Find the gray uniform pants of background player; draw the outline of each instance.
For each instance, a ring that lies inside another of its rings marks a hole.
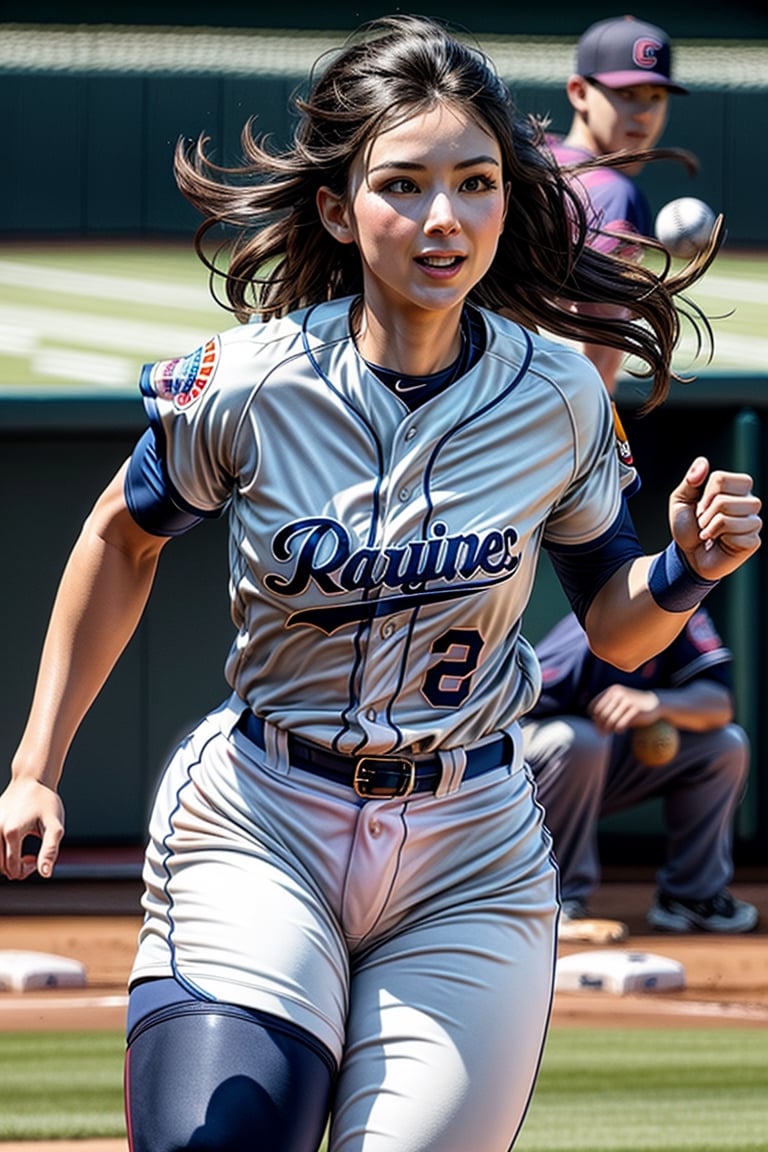
[[[735,810],[742,796],[749,769],[749,747],[746,733],[736,724],[705,733],[682,732],[679,753],[666,767],[643,767],[631,754],[630,735],[604,735],[585,717],[561,716],[526,722],[523,729],[525,753],[536,782],[537,796],[545,811],[545,821],[552,834],[559,867],[562,898],[587,901],[600,882],[597,828],[599,818],[626,810],[656,796],[662,796],[667,843],[666,859],[658,874],[659,889],[676,898],[690,900],[709,899],[730,882],[733,873],[732,832]]]
[[[448,757],[441,794],[363,803],[352,791],[290,767],[284,734],[268,726],[265,753],[235,729],[239,710],[230,703],[204,720],[173,758],[160,787],[151,823],[145,870],[146,911],[133,978],[174,975],[202,996],[270,1012],[313,1034],[332,1052],[339,1066],[330,1143],[333,1152],[507,1152],[522,1122],[538,1071],[551,1004],[556,948],[556,878],[550,842],[523,763],[520,732],[515,728],[515,762],[461,784],[462,753]],[[200,1101],[189,1130],[205,1123],[205,1101]]]

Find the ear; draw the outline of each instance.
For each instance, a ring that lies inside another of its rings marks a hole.
[[[355,239],[350,222],[346,199],[339,196],[326,186],[321,186],[316,193],[316,203],[321,222],[327,231],[339,242],[343,244],[355,243]]]
[[[575,74],[569,77],[566,86],[566,93],[572,107],[578,112],[583,112],[586,106],[587,97],[587,93],[589,86],[585,78],[577,74]]]

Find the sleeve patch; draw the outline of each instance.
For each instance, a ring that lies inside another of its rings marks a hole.
[[[628,467],[632,467],[634,464],[633,454],[622,422],[614,402],[611,403],[617,447],[619,458],[621,463]]]
[[[149,369],[149,385],[152,393],[162,400],[172,401],[175,408],[180,411],[186,410],[199,399],[214,376],[221,352],[219,337],[214,336],[194,352],[186,356],[156,363]]]
[[[686,630],[689,638],[695,649],[702,653],[713,652],[723,647],[723,643],[710,617],[704,611],[698,611],[687,623]]]

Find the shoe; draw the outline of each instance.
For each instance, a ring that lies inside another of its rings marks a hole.
[[[581,920],[585,920],[590,918],[586,904],[581,900],[577,898],[567,898],[562,900],[561,904],[560,921],[561,924],[567,924],[573,921]]]
[[[593,917],[584,901],[578,898],[564,898],[561,902],[561,909],[558,925],[558,939],[572,943],[608,944],[616,943],[626,939],[629,934],[629,927],[621,921],[605,918]]]
[[[718,933],[745,933],[753,930],[758,921],[758,910],[754,905],[735,899],[726,888],[709,900],[697,901],[678,900],[658,892],[653,904],[647,915],[647,920],[650,925],[661,931],[684,933],[695,931]]]

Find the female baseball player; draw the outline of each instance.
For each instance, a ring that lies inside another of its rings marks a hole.
[[[377,21],[331,60],[304,100],[293,147],[274,155],[246,136],[246,165],[231,175],[208,163],[203,145],[177,153],[178,184],[206,216],[199,242],[217,220],[243,228],[226,273],[229,298],[239,317],[260,320],[225,331],[188,357],[147,367],[141,381],[150,428],[97,502],[73,551],[53,610],[32,710],[0,809],[2,868],[8,877],[51,873],[64,827],[57,785],[70,739],[143,613],[160,553],[170,537],[228,510],[232,606],[236,635],[226,666],[233,694],[198,725],[173,756],[156,796],[145,866],[145,917],[131,979],[125,1085],[129,1139],[134,1152],[179,1150],[315,1152],[329,1116],[331,1152],[503,1152],[514,1143],[533,1089],[550,1011],[556,944],[556,872],[522,755],[518,720],[540,689],[535,656],[519,631],[541,545],[547,546],[595,650],[616,664],[634,665],[669,642],[713,583],[739,566],[759,546],[759,504],[748,476],[717,471],[697,457],[670,499],[671,545],[657,557],[643,555],[626,512],[608,398],[593,367],[578,352],[536,336],[533,325],[582,333],[567,298],[632,301],[635,322],[605,323],[605,333],[646,358],[663,397],[676,330],[675,304],[662,281],[585,247],[585,219],[486,59],[431,21],[401,16]],[[43,838],[36,858],[20,851],[30,829]]]

